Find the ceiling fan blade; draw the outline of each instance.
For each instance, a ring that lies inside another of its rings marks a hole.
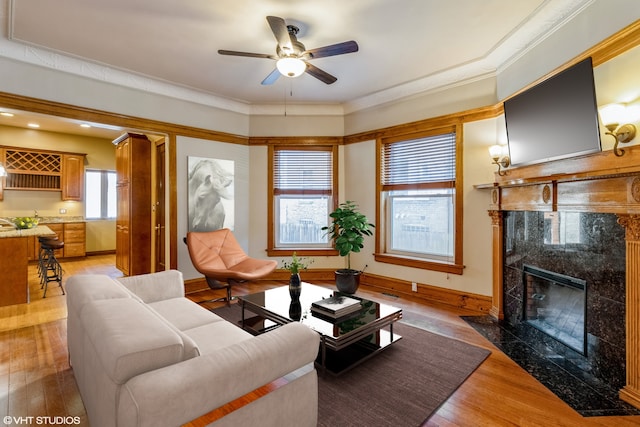
[[[266,18],[276,39],[281,50],[287,55],[294,53],[293,47],[287,26],[283,18],[272,16],[267,16]]]
[[[218,53],[222,55],[238,56],[247,57],[261,58],[272,59],[278,59],[276,56],[268,54],[253,53],[236,51],[224,50],[218,50]]]
[[[312,59],[338,55],[355,52],[357,52],[359,48],[357,43],[354,41],[349,41],[340,43],[318,48],[308,50],[305,52],[310,54]]]
[[[276,82],[281,74],[277,68],[276,68],[260,83],[263,85],[270,85]]]
[[[318,68],[307,62],[306,74],[307,73],[323,82],[327,84],[331,84],[338,80],[336,77]]]

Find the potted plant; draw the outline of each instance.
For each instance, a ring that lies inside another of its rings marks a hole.
[[[366,216],[358,211],[358,207],[353,201],[346,201],[338,206],[330,215],[332,221],[331,225],[322,228],[334,243],[335,248],[338,250],[340,256],[346,257],[346,267],[348,268],[336,270],[336,285],[339,291],[350,294],[354,294],[359,285],[361,270],[356,270],[351,268],[350,255],[353,252],[359,252],[364,246],[364,236],[371,236],[373,233],[371,229],[375,226],[369,222]]]
[[[299,298],[301,290],[301,279],[299,274],[301,270],[306,270],[313,261],[312,259],[306,259],[298,256],[294,250],[291,261],[287,261],[283,260],[283,268],[289,270],[291,274],[289,284],[289,288],[290,294],[293,299]]]

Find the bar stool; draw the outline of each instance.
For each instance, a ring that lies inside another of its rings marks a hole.
[[[38,275],[40,279],[41,289],[44,287],[45,280],[44,280],[47,263],[50,252],[46,250],[42,247],[43,242],[54,241],[58,240],[58,236],[39,236],[38,240],[40,244],[40,248],[38,254],[38,262],[37,267]]]
[[[40,240],[42,251],[42,272],[41,279],[44,289],[43,298],[45,298],[49,282],[57,282],[62,291],[62,295],[66,295],[62,283],[63,273],[62,268],[55,256],[55,250],[64,248],[64,242],[57,239]]]

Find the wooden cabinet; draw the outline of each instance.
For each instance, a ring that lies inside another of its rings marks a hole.
[[[84,195],[84,166],[85,154],[50,151],[5,146],[0,150],[1,158],[0,162],[4,164],[7,174],[0,182],[0,200],[3,200],[4,190],[23,190],[56,191],[61,192],[61,200],[83,201]]]
[[[63,154],[61,192],[61,199],[64,201],[70,200],[75,201],[82,201],[84,197],[84,166],[85,156],[78,154]]]
[[[63,253],[63,257],[81,257],[86,255],[86,225],[83,221],[79,223],[63,223],[63,238],[64,244]]]
[[[24,237],[13,237],[9,238],[0,238],[0,268],[2,272],[2,286],[0,286],[0,307],[17,304],[23,304],[29,302],[28,283],[28,264],[27,259],[28,247],[28,239]]]
[[[65,243],[63,248],[55,251],[55,256],[60,259],[67,257],[82,257],[86,255],[86,223],[82,222],[71,222],[67,223],[42,223],[57,235],[57,237]],[[38,237],[28,236],[28,245],[27,256],[30,261],[37,260],[40,248]]]
[[[151,165],[151,143],[145,135],[131,134],[125,134],[113,141],[116,146],[116,166],[117,182],[116,186],[117,204],[116,233],[116,267],[126,275],[137,275],[151,272],[152,238]]]

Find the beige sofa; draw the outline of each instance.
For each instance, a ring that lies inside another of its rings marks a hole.
[[[176,270],[117,279],[102,275],[74,275],[66,282],[68,313],[67,330],[70,362],[92,427],[109,426],[178,426],[213,410],[281,377],[290,380],[287,384],[215,421],[213,426],[315,426],[317,422],[317,374],[313,363],[318,352],[319,338],[317,334],[299,323],[293,323],[255,337],[185,298],[182,274]]]

